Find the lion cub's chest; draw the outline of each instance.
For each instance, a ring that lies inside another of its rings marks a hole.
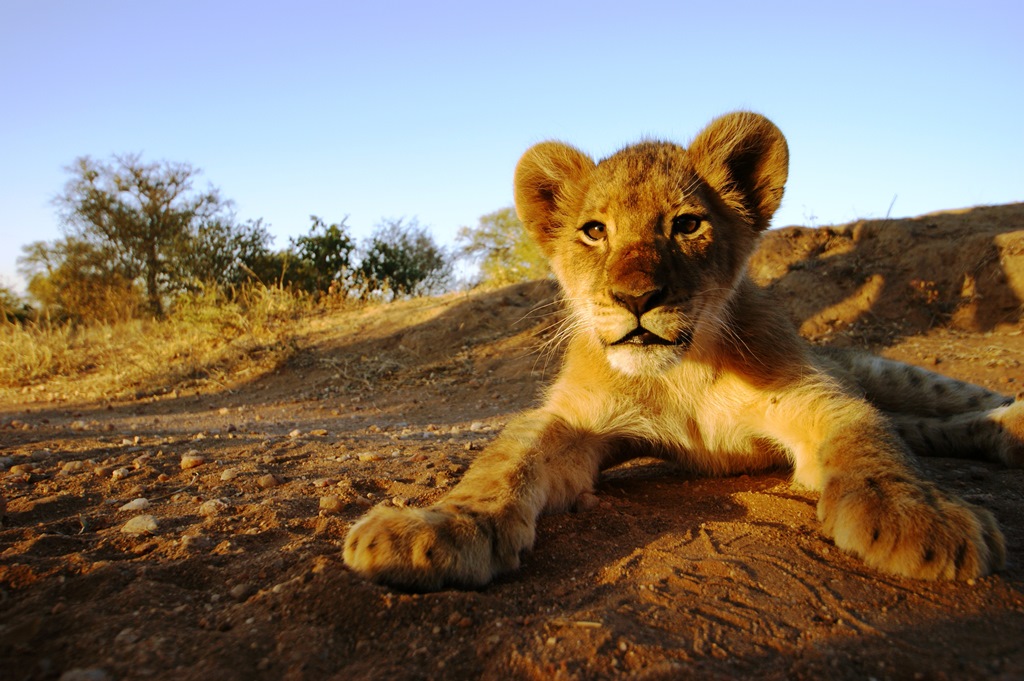
[[[684,384],[664,395],[658,412],[641,415],[641,419],[647,421],[643,429],[652,433],[652,440],[665,448],[672,457],[693,469],[718,474],[762,468],[774,462],[778,453],[777,448],[766,441],[759,426],[763,420],[764,404],[771,399],[743,385],[732,385],[719,381],[712,386]]]
[[[566,373],[552,388],[547,408],[591,432],[614,439],[624,438],[641,443],[632,448],[637,456],[645,453],[643,442],[650,444],[650,453],[669,457],[695,470],[717,474],[751,470],[778,463],[781,455],[778,449],[765,438],[762,426],[774,397],[733,376],[716,374],[701,365],[691,366],[684,363],[662,377],[652,380],[618,380],[611,384],[595,379],[595,375]]]

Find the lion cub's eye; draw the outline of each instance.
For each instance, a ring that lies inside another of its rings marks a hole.
[[[606,237],[606,228],[604,224],[596,221],[590,221],[583,225],[580,230],[589,242],[598,242],[604,240]]]
[[[689,214],[685,214],[674,217],[672,221],[672,230],[673,234],[684,235],[691,235],[699,231],[703,222],[701,218],[695,215]]]

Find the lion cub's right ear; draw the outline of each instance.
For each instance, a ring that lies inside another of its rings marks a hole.
[[[571,212],[585,189],[585,182],[597,165],[590,157],[573,147],[559,142],[543,142],[532,147],[525,152],[516,167],[514,183],[514,199],[518,216],[545,253],[550,257],[552,242],[568,220],[575,219]]]

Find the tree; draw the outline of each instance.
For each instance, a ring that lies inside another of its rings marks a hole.
[[[83,156],[67,169],[71,176],[63,191],[56,199],[68,237],[89,244],[117,263],[119,272],[130,282],[142,282],[150,311],[156,316],[163,316],[165,295],[182,286],[183,273],[178,263],[193,245],[201,225],[231,221],[227,213],[231,203],[222,200],[214,187],[200,193],[193,190],[193,181],[200,172],[187,164],[166,162],[146,164],[136,155],[123,155],[106,164]]]
[[[28,280],[27,292],[40,306],[42,312],[50,319],[66,319],[77,322],[90,321],[112,321],[130,318],[144,305],[142,292],[111,254],[86,241],[73,237],[66,237],[52,242],[34,242],[23,247],[23,255],[18,258],[18,270]]]
[[[362,297],[367,298],[376,293],[390,293],[392,299],[402,296],[423,295],[439,292],[450,283],[452,268],[447,254],[434,241],[425,228],[421,227],[415,219],[406,224],[401,220],[390,220],[379,225],[369,240],[357,271]]]
[[[350,284],[349,279],[353,269],[351,259],[357,245],[348,233],[347,217],[338,223],[328,224],[319,217],[312,215],[310,232],[291,241],[292,250],[297,260],[287,277],[288,281],[311,293],[327,292],[335,281],[347,289]]]
[[[499,286],[546,277],[550,272],[546,259],[540,249],[526,231],[512,206],[482,216],[475,228],[461,227],[456,240],[461,243],[460,256],[479,263],[482,281],[488,285]]]
[[[270,246],[273,238],[264,226],[261,218],[237,225],[218,220],[201,223],[193,234],[188,235],[189,243],[174,265],[178,270],[174,278],[183,281],[191,280],[205,284],[214,284],[223,288],[246,282],[255,270],[260,269],[271,253]]]
[[[29,318],[32,311],[28,304],[19,296],[6,285],[0,284],[0,322],[4,321],[9,322],[22,322]]]

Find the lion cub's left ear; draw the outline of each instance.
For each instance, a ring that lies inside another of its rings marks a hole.
[[[697,172],[716,191],[726,203],[750,219],[754,228],[759,231],[767,228],[774,213],[780,205],[788,172],[788,147],[782,132],[766,117],[750,112],[734,112],[712,121],[691,143],[688,152]]]
[[[546,255],[551,256],[551,244],[563,228],[565,222],[571,219],[572,206],[577,203],[584,189],[585,182],[596,166],[591,158],[577,149],[560,142],[543,142],[528,149],[517,164],[514,181],[514,199],[518,216]]]

